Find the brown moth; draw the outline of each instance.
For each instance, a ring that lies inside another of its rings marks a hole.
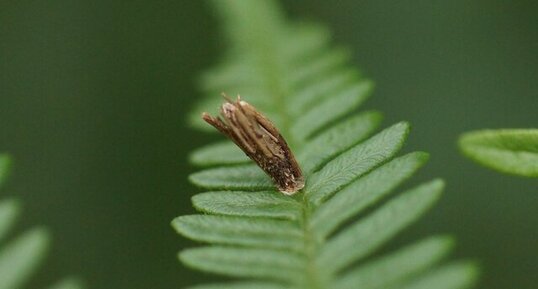
[[[293,154],[282,136],[272,122],[257,110],[255,107],[244,101],[238,96],[236,102],[224,96],[225,102],[220,109],[221,116],[213,117],[207,113],[203,113],[202,118],[232,140],[250,158],[271,177],[279,191],[287,195],[292,195],[304,187],[305,181],[300,168]]]

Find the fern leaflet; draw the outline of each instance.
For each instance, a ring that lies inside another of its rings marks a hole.
[[[484,166],[498,171],[504,173],[527,177],[538,177],[538,129],[499,129],[495,130],[484,130],[468,132],[462,135],[459,140],[459,146],[461,150],[467,157]]]
[[[349,54],[346,49],[329,47],[330,34],[324,27],[309,23],[287,23],[274,1],[235,1],[213,1],[228,35],[230,49],[221,65],[204,75],[201,84],[207,95],[193,111],[191,121],[196,128],[209,129],[199,120],[200,113],[219,106],[221,99],[215,96],[224,91],[231,95],[240,94],[270,118],[282,132],[296,155],[306,177],[306,187],[294,197],[284,196],[275,189],[269,178],[230,142],[221,142],[198,149],[191,156],[192,163],[206,168],[189,176],[193,183],[210,191],[192,197],[193,206],[203,214],[177,217],[171,224],[184,237],[210,244],[203,247],[184,249],[178,256],[185,265],[203,271],[240,278],[246,280],[191,287],[198,289],[255,288],[262,289],[300,288],[304,289],[431,288],[469,288],[475,279],[475,266],[471,263],[463,262],[437,266],[450,250],[452,241],[447,235],[430,237],[382,257],[371,257],[374,252],[423,215],[438,199],[443,188],[442,180],[433,180],[406,191],[387,201],[383,201],[395,188],[415,173],[428,159],[427,153],[415,152],[396,157],[409,132],[409,125],[403,121],[374,134],[381,121],[381,114],[374,111],[352,114],[365,100],[372,89],[373,84],[347,65]]]

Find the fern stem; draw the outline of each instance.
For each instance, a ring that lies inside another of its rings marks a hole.
[[[317,266],[316,259],[320,243],[316,236],[312,231],[310,227],[310,218],[313,211],[309,202],[303,192],[303,196],[301,199],[302,207],[301,205],[302,213],[301,224],[303,231],[304,245],[305,265],[304,288],[307,289],[322,289],[327,288],[324,276]]]
[[[292,96],[292,89],[281,80],[285,79],[281,76],[285,71],[279,61],[279,56],[275,52],[279,48],[271,43],[266,41],[264,47],[264,53],[260,54],[260,64],[263,69],[266,80],[267,78],[268,89],[272,91],[274,107],[276,107],[282,121],[280,125],[281,132],[285,135],[289,146],[296,150],[301,150],[300,143],[297,142],[297,138],[291,133],[291,116],[286,105],[286,98]],[[300,280],[304,289],[324,289],[328,288],[326,279],[316,264],[316,257],[318,254],[318,250],[321,244],[312,231],[310,227],[310,220],[313,209],[311,203],[307,198],[304,191],[302,197],[298,200],[301,204],[302,216],[300,224],[303,231],[305,265],[305,275]]]

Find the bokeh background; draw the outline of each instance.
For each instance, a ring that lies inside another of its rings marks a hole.
[[[34,278],[29,288],[37,288],[67,274],[80,274],[91,288],[178,288],[207,277],[181,267],[175,256],[179,249],[190,244],[175,234],[169,224],[173,217],[191,212],[189,197],[197,191],[185,179],[192,169],[185,160],[189,151],[216,138],[189,129],[183,120],[191,105],[199,96],[195,82],[198,73],[217,61],[222,45],[218,36],[218,24],[204,1],[85,1],[79,0],[15,1],[3,0],[0,4],[0,151],[10,152],[16,160],[14,173],[2,195],[18,196],[24,200],[25,213],[17,228],[25,229],[36,224],[48,225],[54,233],[54,243],[46,264]],[[425,0],[409,1],[304,0],[282,2],[289,16],[319,20],[332,28],[336,42],[347,44],[355,53],[354,62],[376,82],[376,91],[366,107],[381,109],[386,115],[385,125],[401,120],[410,120],[414,128],[406,150],[427,150],[433,157],[418,179],[442,176],[449,183],[444,197],[436,208],[393,243],[398,244],[433,233],[453,233],[459,240],[454,256],[479,260],[484,271],[479,288],[536,288],[538,281],[538,181],[501,175],[477,166],[459,155],[455,142],[461,132],[477,128],[538,127],[538,5],[536,1],[464,0],[444,1]]]

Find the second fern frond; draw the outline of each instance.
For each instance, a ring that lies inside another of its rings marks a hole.
[[[28,282],[32,274],[42,262],[45,256],[50,243],[50,234],[47,229],[40,227],[36,227],[25,232],[18,236],[14,239],[4,243],[10,230],[13,226],[20,212],[20,204],[18,200],[12,199],[4,199],[0,201],[0,242],[2,242],[0,248],[0,289],[16,289],[23,288],[24,284]],[[1,188],[8,174],[11,161],[9,156],[4,154],[0,154],[0,188]],[[83,287],[78,279],[68,278],[49,288],[54,289],[79,289]]]

